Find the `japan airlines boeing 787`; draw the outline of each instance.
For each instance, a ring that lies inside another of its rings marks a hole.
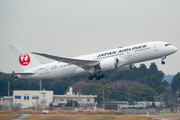
[[[35,54],[51,59],[55,60],[54,62],[50,63],[44,64],[40,62],[30,54],[29,54],[22,49],[16,45],[9,45],[10,48],[24,71],[23,73],[12,73],[12,75],[16,75],[15,77],[21,78],[32,79],[51,79],[64,78],[85,74],[89,74],[91,75],[87,78],[91,81],[94,77],[98,80],[105,77],[101,72],[104,71],[112,70],[117,69],[115,70],[122,71],[129,70],[133,68],[135,63],[161,58],[162,60],[161,64],[165,64],[164,60],[167,56],[172,54],[176,52],[177,48],[174,46],[166,42],[162,42],[157,41],[153,42],[150,42],[124,47],[119,48],[97,53],[80,56],[74,58],[60,57],[58,56],[41,53],[31,52]]]

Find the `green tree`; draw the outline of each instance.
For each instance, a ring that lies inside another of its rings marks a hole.
[[[138,72],[143,72],[145,76],[146,74],[147,76],[148,70],[145,64],[140,64],[140,67],[138,68]]]
[[[139,71],[138,73],[138,77],[144,77],[145,75],[146,74],[142,71]]]
[[[173,91],[178,91],[176,90],[180,89],[180,73],[178,72],[177,74],[173,79],[171,83],[171,88],[172,86]]]
[[[113,98],[120,101],[125,100],[126,100],[125,95],[125,93],[129,91],[131,87],[135,86],[136,85],[141,83],[134,81],[120,80],[122,81],[116,81],[112,83],[113,93]]]
[[[170,85],[165,79],[162,83],[164,87],[166,87]]]
[[[156,86],[160,85],[160,81],[157,75],[153,74],[149,76],[148,80],[148,84],[150,87],[155,89]]]
[[[74,92],[77,93],[79,92],[80,94],[83,93],[85,95],[89,95],[90,94],[95,95],[97,92],[98,85],[94,83],[88,83],[84,81],[80,81],[72,85],[73,89]]]
[[[105,95],[105,99],[110,99],[112,96],[113,95],[112,84],[109,83],[105,84],[104,85],[99,83],[98,85],[97,94],[96,92],[97,98],[98,101],[102,101],[103,94],[103,90],[104,88]]]
[[[156,91],[153,89],[145,85],[136,85],[129,90],[131,91],[126,92],[126,95],[129,99],[134,101],[138,100],[139,96],[142,100],[143,97],[145,100],[152,101],[154,96],[155,94],[156,96]]]
[[[54,91],[55,96],[56,95],[60,95],[59,94],[61,95],[64,94],[65,90],[66,92],[67,86],[68,85],[64,84],[64,81],[62,80],[55,80],[57,81],[53,81],[50,86],[49,89]]]
[[[127,70],[126,79],[127,80],[129,80],[134,81],[136,78],[135,71],[133,70],[129,70],[128,72]]]
[[[161,71],[158,71],[158,69],[155,63],[151,63],[150,67],[148,71],[148,76],[147,80],[148,78],[148,83],[149,87],[150,87],[156,90],[157,93],[162,93],[164,88],[163,81],[162,82],[164,75],[165,74]]]
[[[158,69],[156,64],[155,63],[151,63],[150,67],[148,71],[148,75],[155,74],[158,72]]]

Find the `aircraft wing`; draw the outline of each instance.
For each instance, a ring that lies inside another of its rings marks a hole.
[[[87,66],[91,67],[92,66],[98,65],[99,61],[97,60],[91,60],[81,59],[69,58],[56,56],[42,53],[31,52],[34,54],[36,54],[44,57],[58,61],[67,63],[72,64],[79,66],[83,68],[83,67],[86,68],[87,68]]]

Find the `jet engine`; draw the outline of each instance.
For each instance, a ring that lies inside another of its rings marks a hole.
[[[124,71],[128,70],[133,69],[135,65],[133,63],[132,65],[127,65],[121,66],[115,70],[119,71]]]
[[[118,67],[118,59],[116,58],[111,58],[104,60],[100,62],[99,66],[102,71],[111,70],[119,68]]]

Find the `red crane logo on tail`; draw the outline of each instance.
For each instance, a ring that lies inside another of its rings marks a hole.
[[[27,66],[30,62],[30,58],[28,54],[24,53],[20,55],[19,58],[19,63],[23,66]]]

